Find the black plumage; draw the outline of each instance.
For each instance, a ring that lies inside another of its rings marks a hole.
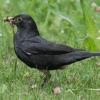
[[[50,76],[49,70],[53,70],[62,69],[63,67],[63,65],[68,65],[81,60],[94,56],[100,56],[100,53],[92,53],[79,49],[70,47],[65,45],[53,43],[54,42],[50,42],[40,36],[38,29],[35,22],[34,21],[31,16],[30,16],[26,14],[21,14],[14,17],[9,17],[4,20],[7,21],[11,23],[12,25],[16,25],[17,27],[17,31],[14,35],[14,47],[16,54],[20,60],[21,60],[30,67],[33,68],[35,68],[42,71],[45,75],[45,77],[44,81],[42,85],[44,85],[45,82],[47,82],[51,75]]]

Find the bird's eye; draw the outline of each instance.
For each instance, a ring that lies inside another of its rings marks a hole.
[[[16,19],[17,23],[18,23],[22,21],[22,19],[23,18],[19,17]]]

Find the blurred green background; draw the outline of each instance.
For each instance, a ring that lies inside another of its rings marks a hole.
[[[42,73],[34,69],[32,69],[28,67],[19,60],[17,58],[14,52],[13,47],[13,31],[11,26],[10,25],[3,22],[3,18],[7,16],[14,16],[21,13],[26,13],[32,16],[33,18],[36,22],[41,35],[42,36],[47,39],[54,42],[66,44],[71,46],[80,48],[85,49],[89,51],[100,51],[100,1],[98,0],[0,0],[0,100],[99,100],[100,98],[100,58],[93,58],[82,61],[68,66],[67,65],[65,70],[52,71],[52,77],[50,81],[45,87],[44,89],[40,89],[39,87],[42,80],[40,76],[41,76]],[[59,95],[53,93],[52,90],[55,86],[59,86],[61,89],[61,93],[59,93]]]

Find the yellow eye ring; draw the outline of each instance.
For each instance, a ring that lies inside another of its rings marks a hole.
[[[23,18],[19,17],[16,19],[17,23],[22,21],[22,19]]]

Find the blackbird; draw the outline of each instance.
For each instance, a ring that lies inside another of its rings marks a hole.
[[[68,65],[81,60],[92,57],[93,56],[100,56],[100,52],[96,53],[92,53],[87,51],[75,48],[73,48],[69,46],[61,44],[58,44],[48,41],[45,39],[41,37],[36,24],[32,17],[30,15],[26,14],[20,14],[14,17],[8,17],[4,20],[12,25],[16,25],[17,29],[17,30],[14,35],[14,49],[17,56],[17,57],[27,65],[32,68],[35,68],[43,72],[45,76],[42,84],[43,87],[45,83],[47,83],[51,76],[49,70],[53,70],[62,69],[63,67],[63,65]]]

